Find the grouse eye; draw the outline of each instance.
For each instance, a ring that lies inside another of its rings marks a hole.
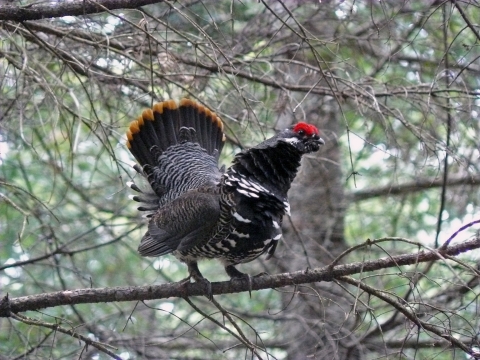
[[[303,137],[305,135],[305,131],[304,130],[300,130],[299,132],[298,130],[298,134]]]

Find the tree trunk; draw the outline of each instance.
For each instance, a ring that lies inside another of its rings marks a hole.
[[[292,210],[291,220],[284,218],[284,252],[280,251],[278,265],[284,272],[326,266],[346,248],[344,237],[344,220],[346,205],[344,193],[344,178],[341,168],[339,138],[342,132],[340,114],[334,98],[311,98],[303,104],[304,119],[297,118],[296,121],[305,120],[318,126],[326,143],[319,152],[305,157],[300,170],[290,192],[290,202]],[[351,332],[350,302],[345,299],[345,292],[333,283],[320,283],[313,286],[295,288],[296,294],[285,292],[283,299],[286,313],[293,316],[296,321],[287,323],[285,338],[289,339],[287,347],[288,359],[305,359],[309,358],[328,359],[339,359],[358,358],[358,351],[351,352],[345,347],[345,343],[356,343]]]

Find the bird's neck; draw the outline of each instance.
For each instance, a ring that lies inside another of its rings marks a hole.
[[[281,142],[277,142],[274,146],[267,146],[255,147],[236,155],[231,169],[250,178],[254,179],[259,183],[271,190],[277,190],[282,196],[286,197],[287,193],[300,165],[301,157],[301,153],[294,148],[289,144]]]

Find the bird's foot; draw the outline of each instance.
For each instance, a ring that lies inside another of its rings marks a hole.
[[[212,285],[210,281],[203,277],[201,278],[195,279],[195,282],[198,283],[202,283],[204,286],[206,290],[206,296],[209,301],[212,301],[213,299]]]
[[[185,279],[181,281],[184,283],[189,283],[192,278],[194,279],[196,283],[202,283],[205,287],[206,291],[206,295],[209,300],[212,301],[213,297],[212,288],[211,282],[204,277],[203,276],[199,270],[196,262],[194,263],[187,263],[189,274],[189,276]]]
[[[248,289],[250,297],[251,299],[252,285],[252,276],[249,275],[241,272],[232,265],[230,265],[225,267],[225,269],[226,273],[230,276],[231,280],[236,280],[234,279],[243,280],[247,280],[248,282]],[[256,277],[261,275],[263,274],[259,274],[254,277]]]

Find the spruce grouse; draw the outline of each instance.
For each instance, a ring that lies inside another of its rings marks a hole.
[[[201,104],[184,98],[179,102],[171,100],[158,103],[151,109],[145,110],[139,118],[131,123],[127,135],[127,146],[138,162],[133,168],[148,181],[150,187],[146,189],[133,183],[128,184],[137,194],[132,199],[143,204],[137,209],[144,212],[150,218],[147,230],[137,250],[143,256],[160,256],[171,253],[188,266],[190,277],[200,282],[207,282],[198,269],[197,261],[203,258],[217,258],[222,262],[228,275],[232,278],[250,278],[235,268],[237,264],[249,262],[266,252],[269,259],[274,253],[282,234],[281,226],[283,216],[290,211],[287,193],[299,167],[302,155],[317,151],[324,142],[315,126],[301,122],[291,126],[259,144],[236,155],[231,166],[225,172],[219,169],[218,160],[225,141],[222,121],[217,115]]]

